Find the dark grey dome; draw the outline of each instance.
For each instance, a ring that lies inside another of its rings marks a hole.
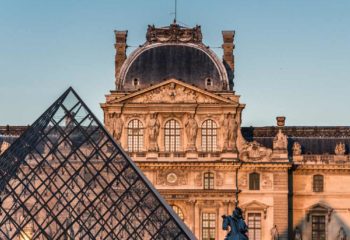
[[[128,66],[123,66],[126,68],[121,80],[122,85],[121,88],[125,90],[132,90],[145,88],[159,83],[165,80],[173,78],[204,89],[219,91],[227,89],[227,73],[222,71],[220,68],[222,63],[216,59],[216,63],[210,53],[198,48],[186,45],[179,45],[171,44],[169,45],[160,45],[143,50],[140,54],[130,61]]]

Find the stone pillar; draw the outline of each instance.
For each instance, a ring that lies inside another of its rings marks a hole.
[[[288,176],[287,172],[277,172],[279,173],[274,173],[273,177],[274,179],[274,191],[278,191],[280,193],[274,193],[273,202],[273,208],[274,225],[278,225],[277,226],[279,233],[280,238],[279,239],[283,240],[287,240],[288,238],[288,212],[289,214],[288,207]]]
[[[126,59],[126,50],[127,46],[126,42],[127,38],[127,31],[114,31],[115,33],[115,37],[116,41],[115,46],[116,51],[115,58],[115,80],[116,86],[118,89],[118,76],[122,65]]]
[[[222,31],[223,41],[222,47],[224,52],[223,59],[232,72],[233,75],[234,69],[234,58],[233,51],[235,47],[234,45],[234,41],[235,31]]]

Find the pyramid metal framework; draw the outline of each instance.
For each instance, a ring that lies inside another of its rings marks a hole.
[[[133,162],[116,143],[71,87],[20,137],[16,140],[6,152],[0,156],[0,239],[153,239],[195,239],[194,235],[184,224]]]

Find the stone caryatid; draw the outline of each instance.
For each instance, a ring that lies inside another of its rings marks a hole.
[[[228,114],[224,114],[224,118],[222,121],[223,144],[223,151],[235,151],[236,149],[237,129],[237,124],[234,118],[231,113],[226,113]]]
[[[292,150],[293,150],[293,156],[300,156],[302,152],[302,150],[301,146],[299,142],[294,142]]]
[[[347,235],[343,227],[344,226],[341,226],[338,233],[337,238],[337,240],[347,240]]]
[[[338,155],[344,155],[346,151],[346,147],[344,143],[340,142],[336,144],[335,150],[335,154]]]
[[[149,144],[148,151],[155,152],[153,151],[158,151],[159,149],[157,140],[158,138],[160,126],[160,122],[159,122],[157,113],[152,113],[150,116],[150,118],[147,125],[148,127],[148,136]]]
[[[288,143],[287,136],[283,133],[281,129],[279,129],[279,130],[275,137],[273,141],[273,149],[276,150],[286,150],[287,148]]]
[[[118,142],[120,142],[120,141],[122,134],[124,123],[122,119],[120,114],[115,112],[111,114],[110,115],[110,121],[109,128],[110,132],[115,140]]]
[[[187,151],[196,151],[196,138],[197,136],[198,126],[197,122],[194,117],[194,114],[190,114],[186,123],[185,123],[187,139],[188,143],[187,144]]]
[[[271,229],[271,240],[279,240],[279,235],[277,227],[277,225],[273,225],[275,226]]]

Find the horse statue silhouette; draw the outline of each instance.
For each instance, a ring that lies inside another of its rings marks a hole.
[[[232,215],[224,215],[222,216],[223,220],[222,229],[224,230],[228,230],[228,226],[230,226],[230,230],[228,234],[226,235],[225,240],[248,240],[248,236],[245,234],[248,232],[248,228],[242,216],[242,211],[240,208],[236,207]]]

